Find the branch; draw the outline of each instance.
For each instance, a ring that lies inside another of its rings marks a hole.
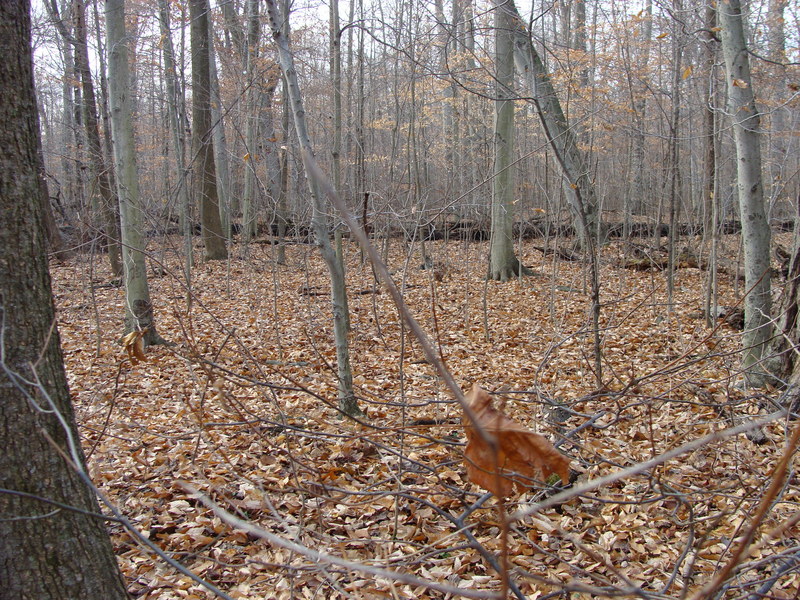
[[[186,482],[177,482],[180,486],[213,512],[223,521],[234,528],[242,530],[255,537],[265,540],[274,545],[302,555],[318,563],[324,563],[341,567],[356,572],[364,573],[374,577],[380,577],[415,586],[420,586],[446,594],[452,594],[456,597],[483,599],[497,599],[497,593],[455,587],[436,583],[411,575],[347,560],[330,554],[320,552],[278,536],[239,518],[222,508],[192,485]]]

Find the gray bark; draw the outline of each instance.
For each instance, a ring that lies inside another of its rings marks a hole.
[[[123,272],[120,243],[120,233],[115,208],[117,202],[103,152],[99,130],[97,105],[89,59],[85,5],[82,0],[74,0],[74,37],[70,34],[60,17],[54,0],[47,7],[54,24],[67,45],[75,46],[75,67],[81,83],[82,94],[81,113],[85,130],[92,180],[93,204],[102,224],[101,229],[107,248],[112,274],[116,277],[122,276]]]
[[[111,115],[112,139],[118,190],[126,300],[125,307],[125,332],[144,331],[145,345],[163,342],[158,335],[148,286],[142,229],[143,223],[136,159],[135,144],[129,90],[128,38],[125,23],[125,0],[107,0],[105,5],[109,79],[109,96]]]
[[[498,10],[508,13],[514,36],[514,58],[518,70],[522,75],[529,91],[533,97],[547,139],[555,154],[565,180],[570,207],[573,213],[576,227],[584,243],[590,238],[601,241],[604,236],[599,220],[597,200],[586,157],[578,147],[576,137],[565,116],[549,76],[532,42],[531,35],[519,14],[512,0],[498,3]]]
[[[634,113],[635,130],[633,144],[633,181],[632,196],[625,211],[626,224],[629,220],[629,213],[636,214],[645,214],[645,198],[649,195],[645,183],[645,137],[647,98],[648,91],[646,82],[642,76],[633,86],[633,96],[632,106]],[[641,24],[641,34],[638,39],[641,46],[641,53],[638,58],[637,69],[640,73],[648,67],[652,32],[652,0],[647,0]]]
[[[83,93],[83,102],[82,111],[86,133],[88,150],[93,178],[96,183],[96,189],[99,194],[100,211],[112,274],[116,277],[123,275],[120,242],[120,229],[116,212],[117,197],[113,190],[110,175],[103,152],[99,131],[97,106],[89,61],[85,7],[82,0],[74,0],[76,23],[75,29],[76,39],[76,66],[80,74]]]
[[[165,80],[169,117],[169,125],[174,147],[175,163],[177,178],[177,194],[182,230],[184,236],[185,266],[187,282],[191,279],[192,253],[191,210],[188,188],[188,171],[186,167],[185,146],[185,138],[183,124],[185,120],[185,107],[176,76],[177,72],[170,23],[169,0],[159,0],[158,11],[161,35],[163,39],[162,48],[164,60]]]
[[[85,482],[85,463],[72,411],[55,319],[45,247],[39,177],[41,170],[32,66],[30,6],[25,2],[0,2],[0,49],[4,60],[0,62],[0,165],[0,211],[5,221],[0,230],[0,321],[2,350],[0,368],[0,448],[0,599],[41,600],[100,598],[115,600],[128,598],[93,490]],[[75,463],[74,468],[59,452]]]
[[[760,116],[756,106],[750,73],[749,59],[745,40],[740,0],[721,0],[718,5],[718,22],[720,27],[728,88],[728,108],[733,125],[737,160],[737,182],[744,252],[746,297],[744,302],[745,310],[745,330],[743,336],[743,356],[742,365],[751,383],[759,384],[760,363],[767,340],[771,337],[770,232],[764,204],[760,142]]]
[[[520,264],[513,250],[513,204],[515,188],[514,179],[515,168],[514,163],[514,94],[512,89],[514,81],[514,54],[512,22],[509,12],[501,9],[500,5],[505,0],[499,0],[495,5],[495,45],[496,87],[494,141],[495,154],[493,184],[489,278],[504,281],[520,275]]]
[[[209,17],[209,35],[208,39],[209,67],[211,122],[215,167],[217,176],[218,205],[222,230],[227,239],[230,235],[230,214],[239,210],[238,201],[231,185],[229,153],[224,124],[224,112],[219,86],[216,57],[211,19]]]
[[[317,243],[330,274],[332,289],[331,293],[337,363],[340,411],[351,416],[361,415],[361,411],[356,401],[353,388],[347,332],[348,327],[346,290],[343,270],[331,242],[327,212],[320,184],[316,177],[309,176],[310,169],[306,163],[307,179],[313,203],[312,225]],[[306,124],[302,99],[288,39],[283,32],[283,23],[287,16],[281,13],[273,0],[266,0],[270,24],[278,49],[280,62],[288,92],[296,131],[303,154],[304,161],[313,159],[313,152]]]
[[[259,85],[256,80],[257,64],[259,53],[260,24],[259,17],[258,0],[248,0],[247,38],[246,59],[246,81],[248,86],[245,117],[247,121],[245,134],[248,159],[245,165],[245,178],[242,205],[242,240],[247,242],[256,234],[257,222],[255,207],[255,201],[257,188],[256,181],[257,148],[259,133],[261,94]]]

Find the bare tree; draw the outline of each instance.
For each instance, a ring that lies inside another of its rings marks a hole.
[[[128,85],[129,79],[128,50],[129,38],[126,33],[124,0],[107,0],[105,9],[107,38],[112,135],[116,169],[122,234],[124,277],[126,296],[126,332],[143,332],[145,344],[155,344],[163,342],[156,330],[155,318],[149,292],[144,251],[143,220],[136,160],[135,142]]]
[[[507,12],[514,36],[513,46],[515,63],[533,97],[548,143],[552,146],[566,184],[567,194],[577,230],[585,243],[590,237],[600,241],[604,238],[597,206],[597,199],[586,156],[578,145],[576,136],[565,115],[548,73],[532,41],[532,37],[512,0],[498,4],[498,11]]]
[[[340,411],[353,417],[362,414],[354,395],[348,338],[348,326],[347,301],[344,271],[331,242],[328,219],[323,194],[316,177],[307,177],[313,204],[312,227],[323,258],[329,271],[331,282],[331,293],[337,363],[337,371]],[[274,0],[267,0],[269,20],[278,49],[280,62],[287,87],[297,135],[304,156],[313,157],[313,151],[305,120],[305,113],[296,72],[287,37],[283,34],[283,22],[288,18],[288,14],[282,14]]]
[[[207,0],[190,0],[192,72],[192,154],[194,159],[193,176],[195,195],[199,197],[202,236],[205,247],[205,260],[223,260],[227,258],[226,237],[223,232],[220,214],[215,161],[213,152],[211,107],[209,34],[208,15],[209,9]]]
[[[514,102],[515,94],[513,90],[514,76],[514,44],[513,23],[510,12],[500,8],[504,1],[495,2],[495,49],[496,87],[494,141],[495,154],[492,201],[492,221],[489,278],[505,281],[522,274],[526,270],[519,262],[513,251],[513,209],[515,188],[514,181],[515,166],[514,155]]]
[[[750,383],[758,384],[763,371],[760,362],[771,334],[770,233],[764,203],[760,141],[760,116],[755,102],[744,30],[740,0],[721,0],[718,5],[718,22],[720,27],[728,90],[728,108],[734,129],[737,161],[737,187],[742,227],[745,267],[745,283],[746,287],[742,366]]]
[[[40,179],[41,166],[34,92],[29,5],[24,1],[0,3],[0,46],[4,60],[0,62],[0,119],[0,204],[5,224],[0,229],[0,445],[0,563],[1,597],[25,600],[84,598],[124,599],[128,597],[94,493],[87,484],[85,464],[73,415],[57,330],[46,257]]]
[[[82,90],[81,112],[85,129],[92,180],[93,199],[95,197],[96,211],[102,221],[103,237],[107,247],[112,274],[116,277],[122,276],[123,270],[121,259],[120,234],[115,207],[117,198],[112,187],[110,173],[102,147],[98,119],[98,111],[89,58],[86,10],[83,0],[74,0],[73,9],[75,24],[73,37],[60,17],[55,0],[48,0],[46,6],[57,29],[67,45],[75,46],[75,66],[79,76]]]

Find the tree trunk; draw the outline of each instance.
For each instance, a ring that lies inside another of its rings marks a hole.
[[[75,0],[73,4],[75,24],[74,37],[69,32],[59,16],[55,0],[47,7],[54,24],[67,45],[73,45],[75,49],[75,66],[80,80],[83,97],[81,108],[93,183],[91,188],[97,196],[95,201],[102,224],[103,238],[107,248],[111,270],[114,277],[120,277],[123,273],[120,244],[120,232],[115,207],[117,199],[112,188],[110,177],[103,153],[98,123],[98,114],[96,96],[90,67],[85,6],[83,0]]]
[[[740,0],[721,0],[718,5],[718,15],[728,87],[729,109],[733,124],[737,158],[737,183],[744,250],[746,295],[745,300],[745,325],[743,337],[743,366],[750,384],[759,385],[764,368],[759,364],[771,334],[770,245],[770,231],[764,204],[759,132],[760,117],[755,103],[750,74],[749,57],[745,41]]]
[[[136,163],[135,140],[132,121],[129,88],[128,44],[130,38],[125,34],[125,0],[106,0],[105,10],[108,55],[109,85],[113,150],[117,177],[122,239],[122,249],[126,298],[125,332],[143,331],[145,344],[163,343],[157,332],[147,279],[142,228],[143,220]]]
[[[185,139],[183,126],[185,114],[183,98],[179,96],[179,87],[176,75],[176,67],[173,42],[171,34],[169,0],[159,0],[159,21],[161,34],[163,39],[162,48],[164,60],[165,81],[169,116],[169,125],[174,147],[177,182],[177,194],[182,231],[184,238],[185,270],[187,285],[191,283],[192,251],[191,207],[188,191],[188,171],[186,167],[185,148]]]
[[[0,499],[0,597],[17,600],[80,599],[86,598],[123,599],[128,598],[102,518],[93,490],[86,486],[84,461],[73,416],[57,331],[46,258],[39,176],[43,166],[39,161],[32,65],[30,7],[24,2],[0,2],[0,49],[5,60],[0,61],[0,121],[0,210],[4,216],[4,226],[0,228],[0,313],[3,325],[0,389]],[[74,462],[75,469],[63,456]]]
[[[345,414],[355,416],[362,414],[354,395],[349,352],[346,288],[343,270],[331,242],[326,208],[318,180],[308,174],[308,165],[306,165],[307,177],[313,204],[312,225],[322,256],[330,273],[332,293],[331,292],[336,352],[340,410]],[[305,120],[305,114],[296,73],[288,40],[282,30],[286,15],[281,13],[273,0],[267,0],[268,15],[274,38],[278,47],[280,61],[285,80],[294,117],[295,128],[303,154],[304,161],[314,156]]]
[[[223,106],[220,92],[213,33],[213,25],[209,17],[209,34],[208,38],[210,95],[211,127],[213,142],[213,151],[215,163],[215,171],[217,176],[218,208],[220,216],[221,228],[226,239],[229,239],[231,233],[230,218],[232,211],[239,212],[238,201],[232,188],[230,174],[230,162],[228,156],[228,146],[224,123],[226,111]]]
[[[586,157],[578,146],[574,130],[570,127],[554,89],[550,78],[532,42],[531,37],[512,0],[508,0],[498,4],[498,10],[508,13],[514,37],[514,56],[517,67],[533,97],[547,139],[555,154],[568,190],[568,197],[576,228],[585,245],[590,238],[601,242],[605,236],[599,220],[597,200]]]
[[[245,114],[246,123],[245,132],[247,158],[245,162],[245,178],[242,202],[242,240],[247,243],[257,233],[256,198],[257,183],[256,181],[257,147],[259,143],[259,132],[261,96],[260,87],[256,80],[257,64],[259,53],[260,33],[259,4],[258,0],[248,0],[247,28],[246,69],[247,98]]]
[[[633,95],[632,108],[635,127],[633,145],[633,177],[632,196],[625,211],[626,224],[632,215],[638,215],[645,214],[646,207],[645,200],[649,194],[645,184],[646,178],[645,156],[646,138],[645,134],[647,101],[648,91],[646,81],[642,75],[633,87]],[[644,73],[648,67],[652,32],[652,0],[646,0],[641,25],[641,34],[638,38],[641,48],[641,53],[636,65],[639,71]],[[626,240],[628,237],[628,231],[626,231]]]
[[[112,188],[109,174],[103,153],[99,131],[96,97],[89,62],[85,6],[82,0],[75,0],[76,66],[80,75],[83,93],[83,104],[82,111],[86,131],[88,150],[94,180],[100,197],[99,201],[110,264],[113,275],[117,277],[124,273],[121,261],[120,230],[115,207],[117,200]]]
[[[506,281],[521,274],[521,266],[513,250],[513,205],[515,188],[514,181],[514,95],[512,87],[514,82],[514,67],[512,23],[509,13],[501,9],[498,2],[495,9],[496,88],[494,142],[495,154],[493,184],[492,211],[489,278],[502,281]]]
[[[191,0],[189,4],[191,28],[192,80],[192,119],[193,123],[192,140],[192,153],[195,163],[193,170],[193,187],[200,200],[201,230],[204,244],[206,260],[223,260],[227,258],[226,238],[222,230],[217,189],[216,166],[213,152],[210,95],[208,0]]]

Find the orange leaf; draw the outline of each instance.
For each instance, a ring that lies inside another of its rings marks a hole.
[[[132,364],[135,365],[140,361],[148,361],[144,352],[144,335],[147,329],[139,331],[133,331],[125,335],[122,340],[123,347],[124,347]]]
[[[528,430],[492,407],[491,396],[476,383],[468,396],[471,408],[474,412],[479,426],[496,440],[496,447],[488,444],[465,415],[463,421],[468,442],[465,451],[467,474],[472,482],[500,497],[509,496],[517,486],[524,488],[529,487],[536,474],[541,473],[546,480],[552,473],[559,476],[564,484],[569,483],[569,460],[563,455],[543,436]]]

